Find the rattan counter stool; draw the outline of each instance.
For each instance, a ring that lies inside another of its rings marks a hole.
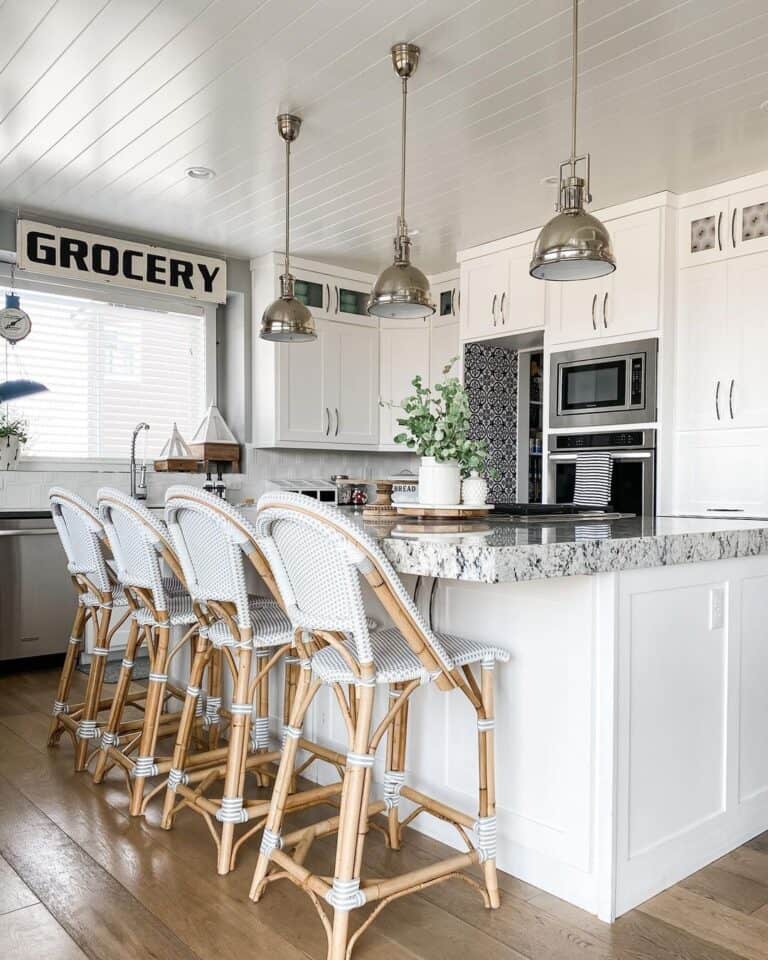
[[[196,611],[183,580],[183,574],[164,522],[138,501],[115,489],[105,488],[98,491],[99,515],[109,539],[117,569],[117,574],[133,612],[133,625],[122,663],[116,692],[101,743],[93,780],[100,783],[111,766],[118,765],[125,773],[130,799],[130,814],[141,815],[150,799],[164,788],[164,782],[145,795],[148,778],[169,773],[172,759],[155,757],[158,740],[176,733],[181,718],[179,712],[167,709],[175,700],[184,702],[188,691],[169,681],[168,672],[172,661],[185,646],[200,646],[199,634],[208,628],[200,611]],[[123,720],[137,649],[146,644],[150,665],[149,679],[143,718],[131,721]],[[208,660],[210,698],[220,704],[219,674]],[[198,684],[196,691],[195,716],[200,734],[203,723],[203,695]],[[182,636],[171,646],[173,627],[181,628]],[[167,566],[172,575],[164,575],[163,564]]]
[[[484,888],[464,873],[460,876],[478,888],[488,908],[498,907],[493,729],[493,672],[496,661],[506,661],[510,655],[504,649],[430,631],[380,547],[353,520],[334,507],[297,494],[271,493],[261,497],[255,522],[260,546],[272,570],[293,626],[328,643],[304,661],[252,885],[251,898],[258,901],[271,879],[289,878],[310,895],[328,936],[329,960],[344,960],[377,913],[392,899],[453,877],[471,864],[483,864]],[[405,720],[409,699],[418,688],[433,680],[441,690],[460,689],[476,713],[479,754],[478,815],[467,815],[405,785]],[[305,715],[322,683],[334,687],[348,734],[347,760],[339,815],[287,833],[283,832],[289,786]],[[388,879],[361,879],[363,848],[371,816],[386,812],[390,845],[399,848],[403,826],[423,811],[455,825],[467,849],[435,864]],[[304,864],[313,839],[338,833],[333,879],[310,873]],[[397,627],[371,633],[367,625],[360,580],[365,579]],[[370,802],[374,753],[386,733],[388,742],[383,801]],[[377,725],[372,718],[376,685],[388,685],[390,696],[384,717]],[[369,904],[377,905],[353,935],[349,933],[350,912]],[[401,824],[397,808],[401,796],[416,804],[416,810]],[[346,701],[342,686],[354,684],[354,694]],[[320,901],[333,908],[330,919]],[[479,665],[479,679],[473,674],[472,665]]]
[[[182,720],[168,781],[162,825],[169,829],[177,813],[186,806],[204,817],[217,847],[217,872],[224,875],[233,868],[239,847],[263,827],[269,807],[268,799],[245,803],[245,779],[249,770],[256,775],[258,786],[272,782],[281,750],[270,748],[268,683],[270,673],[282,660],[287,660],[285,709],[291,709],[296,663],[293,626],[276,600],[248,595],[246,573],[252,566],[275,596],[280,596],[256,542],[255,531],[242,513],[222,500],[196,488],[175,486],[166,493],[166,519],[191,595],[212,622],[206,636],[211,646],[222,650],[234,684],[226,760],[216,767],[201,770],[189,766],[187,727]],[[340,783],[313,791],[303,791],[289,799],[294,807],[306,806],[340,793]],[[307,763],[318,757],[338,767],[345,758],[317,747]],[[193,662],[190,684],[194,684],[207,652],[199,647]],[[219,799],[206,795],[216,780],[223,780],[223,796]],[[236,840],[235,831],[237,824],[249,824]],[[183,711],[188,717],[192,706],[189,694]]]
[[[103,698],[103,685],[106,662],[112,637],[132,614],[125,595],[108,563],[105,532],[95,507],[74,493],[63,488],[53,487],[49,493],[51,513],[67,559],[67,566],[77,594],[77,606],[53,708],[48,741],[49,746],[56,746],[65,732],[72,738],[75,750],[74,769],[80,772],[86,768],[89,742],[99,738],[98,714],[111,705],[111,698]],[[70,705],[69,700],[74,673],[84,643],[86,626],[92,624],[95,640],[84,702]],[[145,696],[141,693],[130,695],[130,701],[140,701]],[[117,623],[111,623],[114,608],[121,614]]]

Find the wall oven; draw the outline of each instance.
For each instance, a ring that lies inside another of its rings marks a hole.
[[[611,432],[550,435],[548,447],[549,499],[556,503],[572,503],[574,494],[576,463],[579,451],[610,451],[613,461],[611,507],[618,512],[649,516],[655,515],[656,467],[656,430],[630,430]]]
[[[552,353],[550,359],[550,429],[596,426],[604,426],[655,421],[656,417],[656,382],[658,339],[651,339]]]

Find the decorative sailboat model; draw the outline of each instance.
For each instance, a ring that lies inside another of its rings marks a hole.
[[[175,472],[197,472],[199,461],[181,435],[176,422],[174,422],[171,434],[163,448],[159,458],[153,462],[156,471]]]
[[[199,460],[221,464],[228,464],[233,471],[238,471],[240,456],[240,445],[215,404],[211,404],[190,442],[189,446],[193,455]]]

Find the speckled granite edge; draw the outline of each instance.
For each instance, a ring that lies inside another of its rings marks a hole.
[[[616,540],[599,540],[518,546],[491,546],[476,544],[448,544],[387,538],[380,540],[384,552],[400,573],[486,583],[524,581],[720,560],[768,555],[768,527],[739,530],[665,534]]]

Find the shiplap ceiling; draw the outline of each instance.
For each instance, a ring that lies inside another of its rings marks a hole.
[[[568,152],[570,0],[4,0],[0,6],[0,206],[143,233],[246,257],[282,248],[283,155],[273,122],[277,111],[297,111],[305,122],[294,152],[293,243],[295,253],[374,271],[389,260],[398,202],[399,156],[399,87],[389,61],[389,46],[402,39],[421,44],[422,61],[410,88],[408,210],[418,264],[431,272],[452,266],[456,249],[537,226],[552,213],[553,187],[541,185]],[[768,2],[756,0],[581,0],[580,148],[592,151],[594,208],[665,189],[679,192],[768,167],[768,68]],[[208,165],[218,173],[213,181],[191,181],[184,172],[191,165]]]

